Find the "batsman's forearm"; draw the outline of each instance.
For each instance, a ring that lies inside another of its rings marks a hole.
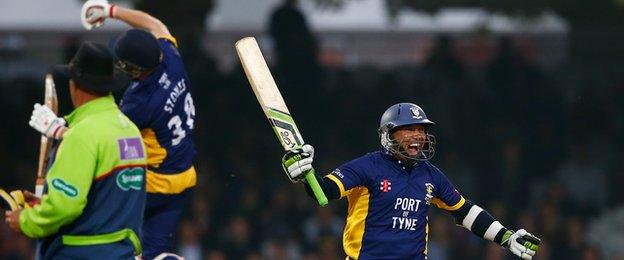
[[[315,174],[314,176],[317,180],[324,193],[328,200],[335,200],[340,198],[340,191],[338,186],[332,181],[326,178],[321,177]],[[315,200],[316,200],[316,198],[313,191],[308,183],[304,184],[306,192],[309,196]]]
[[[487,240],[495,242],[498,244],[502,245],[505,240],[505,234],[508,230],[498,221],[486,211],[481,208],[470,201],[467,200],[459,209],[449,212],[454,216],[456,223],[471,231],[476,235]]]
[[[328,200],[325,194],[319,184],[317,179],[316,178],[314,169],[310,169],[312,170],[309,170],[305,177],[306,182],[311,189],[316,199],[320,206],[324,207],[328,205]]]
[[[129,25],[135,28],[144,29],[152,33],[155,37],[159,38],[164,37],[172,37],[167,27],[161,21],[154,17],[149,14],[142,11],[124,8],[125,7],[115,6],[113,14],[114,18],[123,21]]]

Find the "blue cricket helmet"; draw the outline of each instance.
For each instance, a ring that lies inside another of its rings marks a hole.
[[[149,32],[139,29],[129,29],[123,33],[117,38],[113,48],[113,53],[116,59],[116,65],[121,69],[132,76],[135,76],[143,72],[152,70],[160,64],[162,60],[162,51],[158,42],[155,36]]]
[[[435,137],[427,132],[426,139],[422,143],[421,149],[417,156],[409,156],[400,146],[398,142],[392,136],[393,131],[402,126],[413,125],[423,125],[427,129],[435,124],[434,122],[428,119],[424,111],[418,105],[411,103],[398,103],[388,108],[383,114],[380,121],[380,125],[378,131],[381,144],[384,150],[401,160],[412,162],[431,159],[435,152]]]
[[[431,126],[435,124],[435,123],[429,120],[426,115],[424,111],[419,106],[412,103],[398,103],[388,108],[383,114],[380,121],[379,132],[381,132],[384,128],[390,131],[395,128],[400,126],[416,124]]]

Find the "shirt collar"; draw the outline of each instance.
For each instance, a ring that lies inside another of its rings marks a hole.
[[[72,111],[69,115],[65,116],[65,119],[68,123],[70,127],[78,123],[88,116],[93,114],[111,109],[116,107],[116,105],[112,94],[106,96],[94,99],[83,104]]]
[[[410,172],[415,166],[419,164],[419,162],[417,161],[411,164],[408,163],[404,161],[398,159],[388,151],[384,149],[382,149],[382,154],[389,160],[399,165],[400,167],[408,172]]]

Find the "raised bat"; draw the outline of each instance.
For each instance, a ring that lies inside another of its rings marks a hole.
[[[296,125],[291,115],[265,61],[260,49],[254,37],[246,37],[236,42],[235,46],[243,67],[254,93],[279,140],[285,150],[297,149],[304,144],[303,138]],[[328,201],[322,189],[314,176],[314,170],[312,169],[306,173],[305,178],[307,182],[311,187],[318,202],[322,206],[326,206]]]
[[[40,198],[43,194],[44,187],[45,181],[45,172],[47,168],[48,162],[48,154],[52,144],[52,140],[44,135],[41,135],[38,167],[36,183],[35,190],[35,195]],[[55,114],[58,113],[58,104],[56,90],[54,80],[52,74],[48,73],[45,77],[45,84],[44,105],[49,107]]]

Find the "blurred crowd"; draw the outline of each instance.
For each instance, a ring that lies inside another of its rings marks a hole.
[[[543,244],[535,259],[624,259],[624,191],[620,186],[624,181],[624,116],[624,67],[599,61],[581,62],[572,59],[549,69],[542,68],[516,48],[514,37],[502,37],[497,46],[497,54],[482,66],[467,66],[457,54],[452,37],[439,37],[425,63],[384,68],[363,65],[355,67],[326,66],[316,59],[318,50],[313,38],[299,35],[296,42],[288,42],[293,37],[284,36],[285,44],[277,44],[277,63],[271,66],[285,99],[307,142],[316,146],[316,172],[328,173],[340,164],[380,147],[377,129],[380,116],[387,107],[398,102],[412,102],[421,106],[436,124],[432,130],[438,144],[433,162],[446,174],[464,196],[483,206],[509,228],[523,228],[542,238]],[[179,252],[188,259],[344,259],[341,243],[347,204],[345,200],[336,201],[326,208],[319,208],[300,185],[291,184],[282,172],[280,160],[283,153],[250,88],[241,67],[219,72],[214,61],[197,47],[186,49],[182,51],[193,86],[197,109],[196,130],[198,185],[178,234]],[[39,139],[27,124],[33,103],[42,97],[40,77],[0,78],[0,106],[3,111],[0,157],[3,172],[0,176],[0,186],[7,189],[30,188],[34,184],[36,155]],[[486,242],[454,224],[452,216],[434,208],[430,214],[429,259],[511,259],[511,255],[497,245]],[[5,225],[0,225],[0,259],[29,259],[33,257],[34,243],[9,231]],[[283,37],[276,32],[284,29],[273,28],[271,32],[275,38]],[[64,85],[56,83],[62,99]]]

